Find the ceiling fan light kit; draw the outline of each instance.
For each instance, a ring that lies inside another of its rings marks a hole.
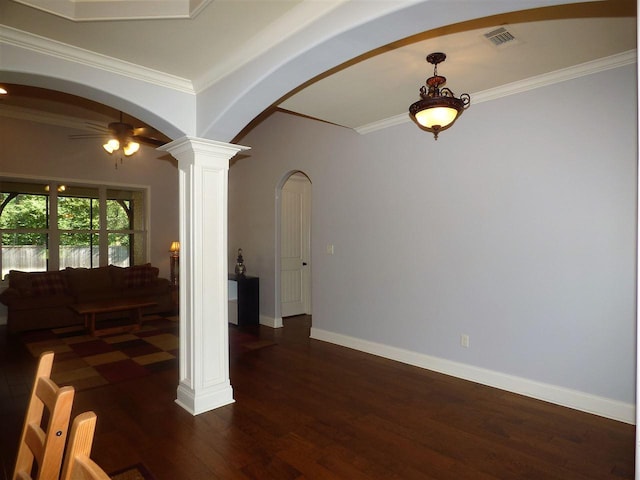
[[[131,156],[139,150],[140,144],[132,139],[134,136],[134,130],[132,125],[122,122],[122,117],[120,122],[115,122],[109,123],[108,128],[112,136],[103,146],[104,150],[111,154],[121,148],[125,156]]]
[[[441,88],[446,82],[446,78],[437,74],[437,65],[446,59],[446,54],[439,52],[429,54],[425,59],[434,66],[434,74],[426,80],[426,85],[420,88],[420,100],[412,104],[409,108],[410,115],[420,128],[433,133],[436,141],[440,132],[451,127],[462,113],[470,104],[470,95],[465,93],[456,98],[454,93],[448,88]]]
[[[136,142],[132,141],[127,141],[122,149],[125,156],[130,156],[137,152],[140,148],[140,144]],[[103,148],[110,154],[120,149],[121,143],[116,139],[111,139],[103,145]]]
[[[133,155],[140,150],[140,148],[143,143],[154,147],[158,147],[166,144],[168,140],[163,139],[161,134],[151,128],[145,126],[134,128],[132,124],[123,121],[123,113],[120,111],[120,120],[116,122],[112,122],[105,126],[87,121],[89,127],[103,133],[91,134],[71,135],[70,139],[80,139],[96,137],[103,138],[106,136],[106,141],[102,146],[105,151],[110,154],[120,152],[120,159],[122,164],[122,155],[128,157]]]

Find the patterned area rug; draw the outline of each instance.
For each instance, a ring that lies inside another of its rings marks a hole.
[[[51,377],[58,385],[72,385],[78,391],[142,377],[154,372],[174,368],[178,366],[178,322],[176,317],[147,316],[141,329],[135,332],[97,337],[88,336],[83,327],[78,326],[22,333],[21,340],[36,359],[43,351],[54,351],[56,355]]]
[[[110,476],[112,480],[155,480],[155,478],[142,464],[139,464],[120,470],[111,474]]]

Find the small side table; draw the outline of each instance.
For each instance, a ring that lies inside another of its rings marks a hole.
[[[236,283],[237,317],[237,326],[252,325],[259,325],[259,277],[245,276],[238,276],[234,274],[229,274],[228,281]]]

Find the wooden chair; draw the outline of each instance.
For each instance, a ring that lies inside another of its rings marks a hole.
[[[73,422],[70,435],[69,442],[65,456],[61,480],[110,480],[110,478],[90,457],[97,418],[95,412],[89,411],[81,414],[76,417]]]
[[[58,387],[50,378],[54,355],[53,351],[41,354],[21,435],[13,476],[13,480],[57,480],[60,472],[71,412],[75,392],[73,387]],[[45,406],[47,410],[47,418],[44,415]],[[34,470],[34,459],[37,465]]]

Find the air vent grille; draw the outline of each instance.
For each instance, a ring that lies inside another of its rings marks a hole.
[[[495,46],[501,46],[507,43],[514,41],[515,37],[504,27],[501,27],[490,32],[484,34],[485,38],[486,38]]]

